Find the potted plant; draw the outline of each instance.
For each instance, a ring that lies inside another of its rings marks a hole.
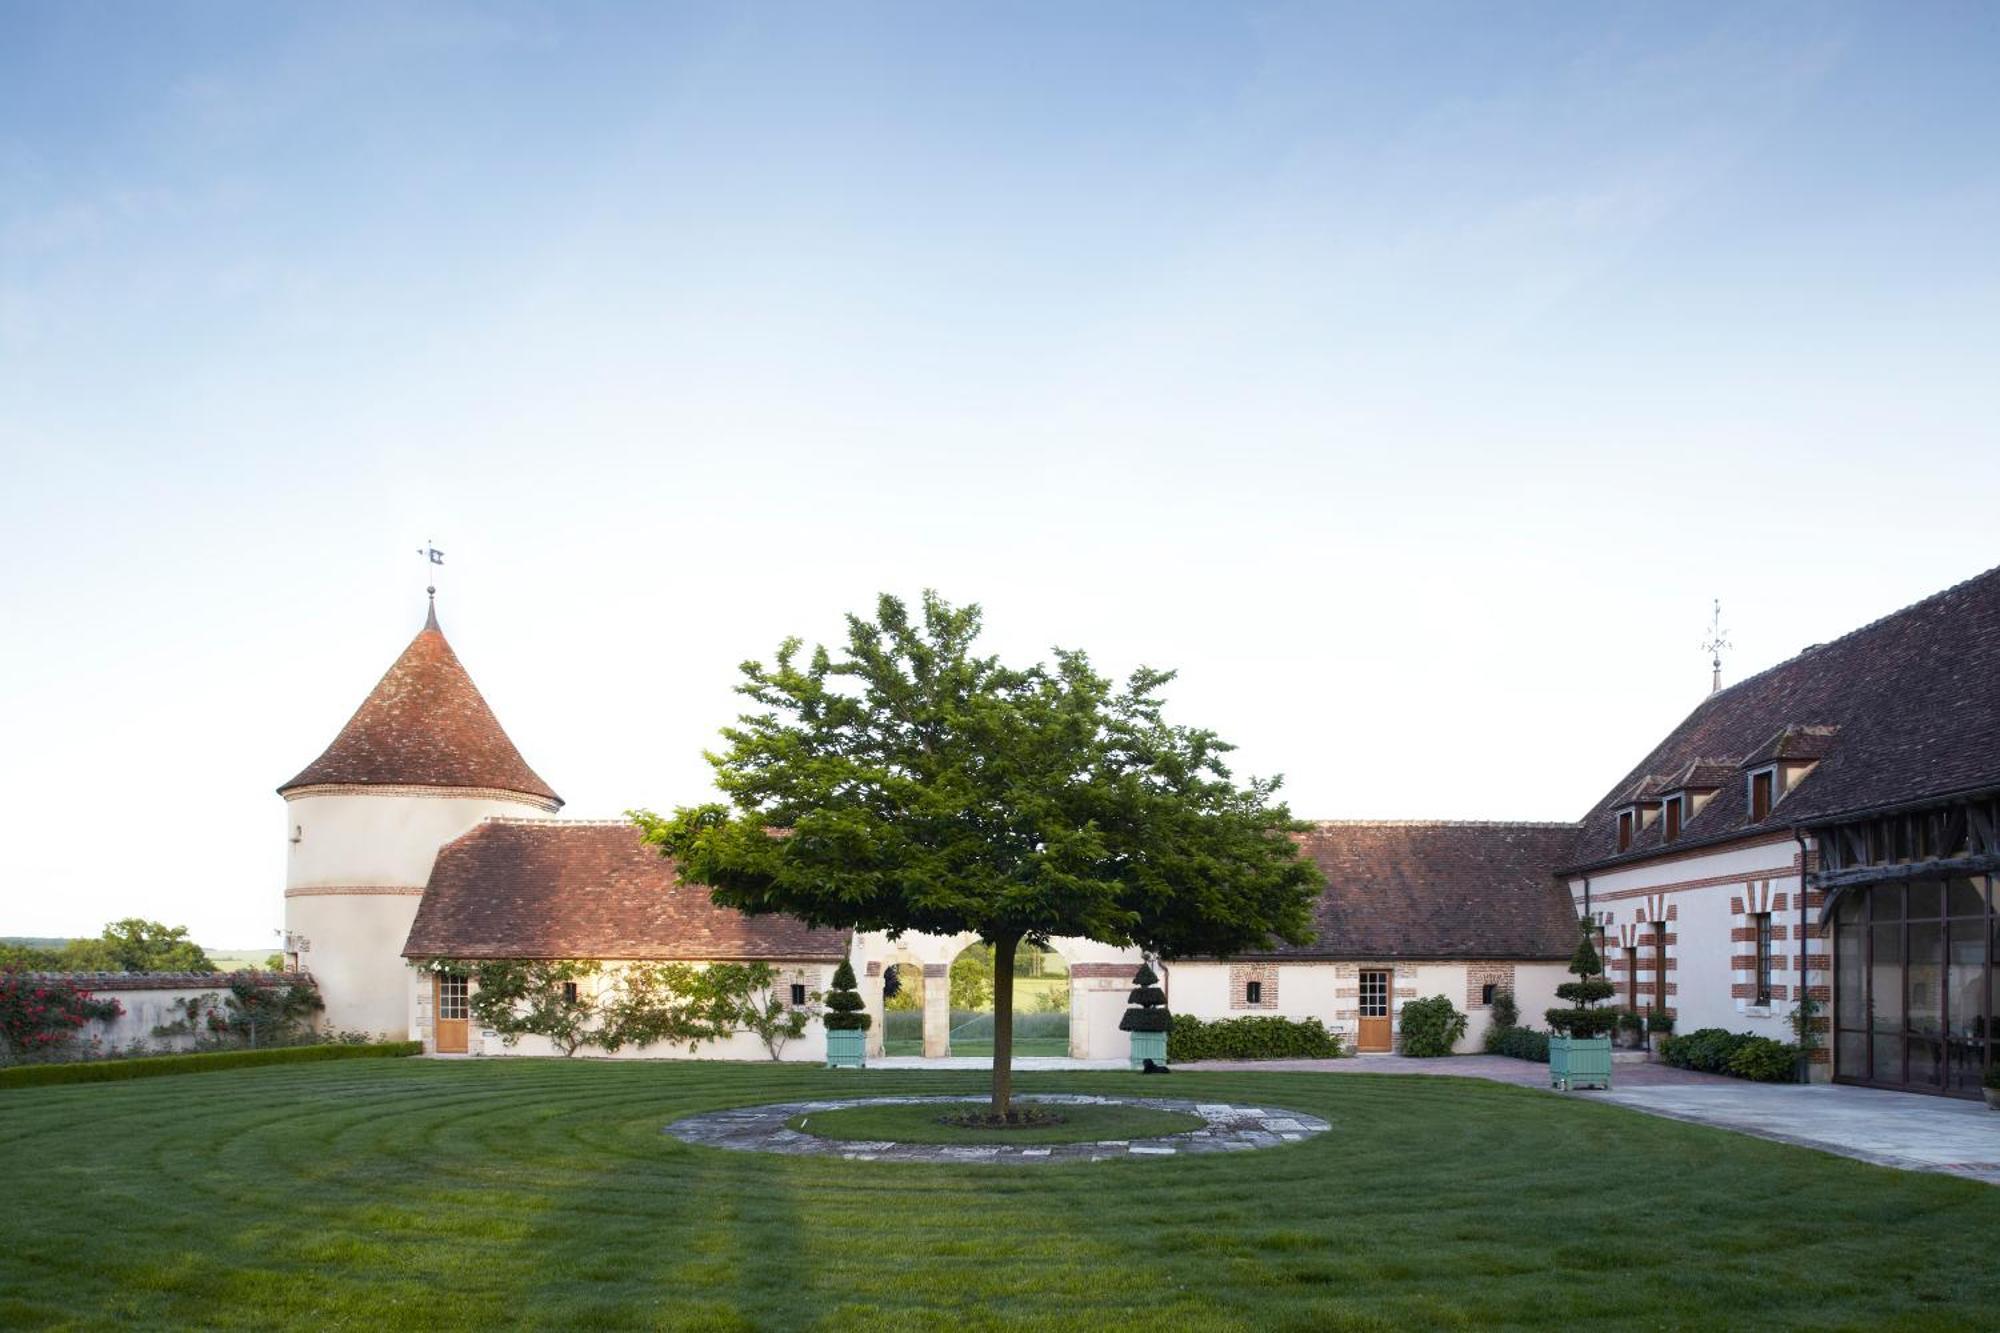
[[[1549,1045],[1551,1085],[1566,1091],[1578,1087],[1611,1087],[1611,1033],[1620,1020],[1617,1010],[1597,1007],[1615,993],[1615,986],[1602,976],[1602,963],[1593,944],[1589,923],[1583,923],[1579,941],[1567,970],[1579,979],[1557,986],[1557,997],[1570,1001],[1570,1007],[1548,1009],[1544,1014],[1551,1030]]]
[[[1645,1045],[1644,1020],[1637,1011],[1630,1009],[1619,1009],[1617,1013],[1617,1021],[1618,1044],[1622,1049],[1640,1049]]]
[[[855,975],[850,962],[843,960],[836,969],[831,989],[825,998],[826,1012],[823,1023],[826,1029],[828,1067],[862,1068],[865,1063],[865,1035],[872,1022],[871,1016],[865,1012],[865,1002],[857,990]]]
[[[1647,1019],[1648,1036],[1651,1050],[1656,1059],[1662,1054],[1665,1042],[1672,1035],[1674,1028],[1674,1021],[1671,1015],[1660,1009],[1656,1008],[1650,1010]]]
[[[1133,987],[1128,994],[1128,1007],[1118,1026],[1130,1035],[1130,1068],[1143,1069],[1149,1059],[1162,1068],[1166,1063],[1167,1034],[1171,1022],[1164,991],[1158,986],[1158,978],[1149,965],[1142,962],[1133,979]]]
[[[1995,1061],[1987,1069],[1984,1081],[1984,1097],[1988,1107],[2000,1112],[2000,1061]]]

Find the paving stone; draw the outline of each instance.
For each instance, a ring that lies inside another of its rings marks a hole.
[[[799,1116],[857,1106],[960,1102],[963,1096],[901,1096],[798,1102],[725,1110],[687,1117],[666,1127],[666,1132],[682,1142],[737,1151],[758,1151],[794,1155],[836,1156],[850,1161],[947,1162],[978,1164],[1092,1161],[1250,1151],[1300,1141],[1331,1129],[1327,1121],[1295,1112],[1171,1098],[1123,1098],[1074,1094],[1027,1094],[1016,1100],[1049,1105],[1124,1104],[1200,1115],[1206,1123],[1200,1130],[1148,1140],[1089,1142],[1021,1148],[1004,1145],[938,1145],[828,1140],[787,1128],[787,1121]]]

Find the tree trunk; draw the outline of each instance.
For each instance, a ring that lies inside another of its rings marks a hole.
[[[1012,1018],[1014,984],[1014,960],[1018,936],[1005,936],[993,941],[994,968],[993,991],[994,1017],[993,1050],[993,1072],[991,1114],[1005,1116],[1010,1108],[1011,1086]]]

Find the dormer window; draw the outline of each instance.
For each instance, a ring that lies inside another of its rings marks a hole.
[[[1617,845],[1619,852],[1629,850],[1632,845],[1635,834],[1636,819],[1636,811],[1628,808],[1617,813]]]
[[[1759,770],[1749,775],[1749,815],[1751,822],[1761,822],[1771,816],[1777,797],[1777,773],[1775,767]]]
[[[1679,836],[1684,816],[1684,796],[1678,793],[1667,798],[1663,805],[1663,839],[1672,840]]]

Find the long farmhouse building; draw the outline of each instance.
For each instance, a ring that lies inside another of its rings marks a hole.
[[[1597,930],[1622,1004],[1673,1015],[1681,1031],[1710,1025],[1792,1039],[1795,1020],[1817,1035],[1815,1076],[1929,1093],[1975,1096],[1984,1068],[2000,1058],[1995,885],[2000,869],[2000,570],[1994,570],[1709,696],[1577,823],[1325,822],[1300,837],[1326,878],[1312,943],[1248,957],[1172,960],[1164,975],[1174,1009],[1206,1017],[1261,1013],[1320,1018],[1359,1050],[1393,1050],[1405,1001],[1443,993],[1472,1016],[1465,1047],[1476,1048],[1496,994],[1510,992],[1531,1022],[1551,1003],[1581,921]],[[438,1052],[544,1052],[532,1039],[509,1048],[468,1022],[467,979],[420,966],[431,959],[558,957],[605,961],[769,961],[794,998],[824,989],[837,962],[851,959],[878,1018],[891,977],[922,989],[924,1055],[949,1052],[949,964],[972,939],[834,932],[718,909],[622,824],[553,819],[563,802],[519,754],[445,638],[434,613],[324,753],[286,785],[288,950],[321,984],[329,1026],[420,1038]],[[1116,1059],[1126,1051],[1117,1021],[1137,954],[1082,939],[1053,942],[1069,974],[1071,1054]],[[825,1040],[816,1023],[787,1056],[820,1059]],[[747,1041],[705,1054],[762,1055]]]

